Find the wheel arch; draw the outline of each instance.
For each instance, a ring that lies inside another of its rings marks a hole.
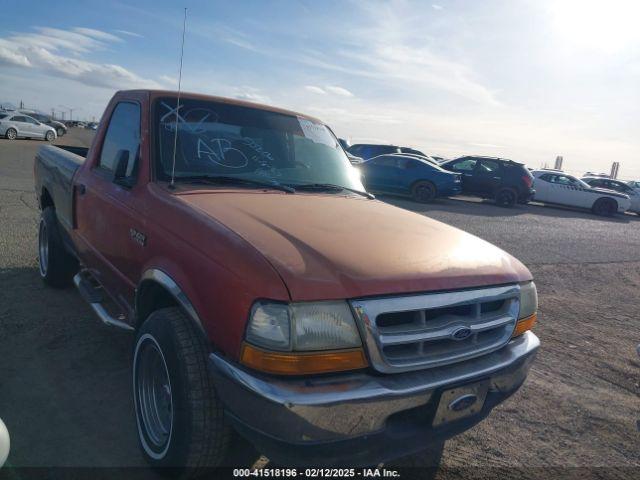
[[[53,198],[46,187],[43,187],[42,190],[40,197],[40,206],[41,210],[43,210],[48,207],[56,208],[54,203]]]
[[[205,331],[200,318],[193,305],[178,283],[165,272],[156,268],[151,268],[145,271],[136,290],[135,299],[136,322],[135,327],[137,330],[153,311],[163,308],[174,306],[179,307],[202,334],[207,338],[206,331]]]
[[[438,190],[438,186],[437,182],[432,179],[421,177],[414,180],[410,183],[410,190],[412,193],[414,189],[417,184],[422,183],[430,183],[434,188],[437,194]]]

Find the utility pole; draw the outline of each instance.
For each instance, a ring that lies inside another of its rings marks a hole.
[[[78,109],[74,107],[70,107],[63,105],[59,105],[59,107],[69,110],[69,121],[72,121],[72,114],[74,110],[76,110]]]

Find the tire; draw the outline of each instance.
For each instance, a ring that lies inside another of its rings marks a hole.
[[[45,140],[49,142],[52,142],[56,137],[55,138],[55,134],[53,131],[49,130],[45,135]]]
[[[46,285],[57,288],[64,288],[71,285],[73,277],[78,272],[78,261],[65,248],[61,236],[55,210],[53,207],[47,207],[42,211],[40,221],[38,239],[38,260],[40,277]]]
[[[178,307],[158,309],[151,314],[138,331],[133,358],[133,391],[139,444],[145,458],[152,467],[164,469],[171,467],[171,473],[195,476],[221,464],[226,455],[231,431],[224,419],[223,407],[214,388],[213,380],[207,367],[209,348],[204,338]]]
[[[65,132],[62,128],[58,128],[57,131],[57,135],[58,137],[62,137],[65,133]]]
[[[505,207],[510,207],[514,206],[517,201],[517,195],[515,191],[511,189],[507,188],[502,189],[498,190],[495,196],[495,201],[497,205]]]
[[[434,479],[442,459],[445,442],[441,442],[429,446],[426,450],[398,459],[389,463],[384,467],[394,468],[398,467],[406,470],[403,474],[403,478],[426,480]]]
[[[11,140],[15,140],[17,137],[17,132],[14,128],[10,128],[6,131],[5,135],[7,139]]]
[[[427,203],[431,202],[435,199],[437,195],[437,191],[436,187],[432,182],[426,181],[418,181],[413,185],[412,190],[412,196],[415,201],[421,203]]]
[[[605,197],[597,199],[593,204],[592,211],[593,213],[600,216],[613,216],[617,212],[618,208],[617,202],[610,198]]]

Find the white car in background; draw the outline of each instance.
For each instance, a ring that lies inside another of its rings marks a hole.
[[[583,177],[581,180],[588,184],[592,187],[610,190],[627,195],[629,197],[631,204],[629,211],[640,215],[640,189],[635,189],[627,183],[616,179],[593,177]]]
[[[9,112],[7,113],[0,113],[0,136],[3,136],[10,140],[14,140],[17,138],[39,138],[44,139],[50,142],[57,138],[57,134],[55,129],[25,114],[17,112]]]
[[[608,190],[594,188],[577,178],[558,170],[535,170],[531,172],[534,177],[535,194],[533,200],[545,203],[569,206],[589,209],[597,215],[610,216],[616,213],[623,213],[631,207],[629,196]]]

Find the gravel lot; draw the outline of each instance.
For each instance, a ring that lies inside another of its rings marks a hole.
[[[461,228],[494,243],[521,259],[533,272],[539,289],[540,312],[537,330],[543,345],[529,378],[521,390],[480,425],[447,443],[443,466],[437,478],[511,478],[560,476],[622,478],[640,475],[639,414],[640,364],[634,348],[640,341],[640,216],[626,215],[604,220],[584,212],[531,205],[505,209],[474,199],[449,199],[425,206],[398,199],[383,200]],[[34,152],[44,142],[0,139],[0,376],[0,415],[11,433],[12,449],[8,462],[14,466],[143,466],[137,445],[130,391],[130,335],[103,327],[73,289],[57,291],[42,287],[36,268],[37,211],[33,189],[32,173]],[[74,129],[57,143],[88,145],[93,132]],[[244,443],[235,445],[238,463],[252,454]],[[154,473],[144,470],[138,475],[152,477]]]

